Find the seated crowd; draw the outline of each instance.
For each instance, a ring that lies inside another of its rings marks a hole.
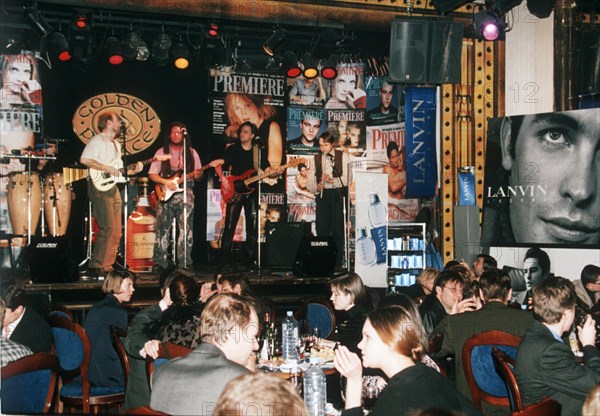
[[[317,345],[335,349],[334,367],[341,378],[342,397],[330,414],[363,415],[363,393],[366,383],[375,379],[380,393],[370,415],[450,414],[455,415],[510,414],[510,407],[479,403],[473,398],[462,350],[473,336],[496,330],[518,340],[510,354],[515,359],[514,372],[525,407],[549,398],[558,402],[563,415],[600,415],[600,355],[596,343],[600,287],[600,268],[590,264],[583,269],[580,280],[573,281],[549,274],[550,262],[541,249],[527,251],[521,298],[514,303],[515,275],[499,268],[492,256],[478,255],[472,267],[465,263],[448,264],[444,270],[425,269],[414,286],[378,299],[370,295],[359,274],[347,273],[330,281],[331,305],[338,317],[335,330],[328,339],[317,340]],[[294,385],[283,379],[255,369],[264,315],[271,310],[252,292],[247,276],[236,274],[216,276],[215,281],[201,284],[186,270],[167,270],[160,276],[161,300],[137,313],[129,323],[125,306],[134,293],[135,275],[127,271],[112,271],[107,275],[102,288],[106,296],[87,313],[83,324],[92,344],[89,377],[92,386],[125,388],[125,398],[121,411],[134,412],[142,406],[171,415],[309,415]],[[12,284],[3,288],[0,309],[2,317],[2,335],[0,342],[2,366],[31,354],[53,351],[51,330],[45,319],[27,305],[27,297],[23,286]],[[146,357],[156,358],[166,342],[189,348],[187,355],[171,359],[157,367],[149,381],[146,366]],[[127,330],[124,346],[129,356],[130,370],[126,387],[122,365],[112,344],[110,325]],[[427,350],[441,336],[441,341],[434,351]]]

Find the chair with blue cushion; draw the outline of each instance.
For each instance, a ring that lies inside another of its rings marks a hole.
[[[148,382],[151,389],[152,384],[151,381],[154,370],[164,363],[174,358],[184,356],[190,353],[192,349],[187,347],[175,344],[168,342],[162,342],[159,347],[158,351],[158,355],[156,359],[146,355],[146,371]]]
[[[119,359],[123,368],[124,379],[125,387],[127,384],[130,371],[130,365],[129,356],[125,348],[124,343],[125,339],[127,336],[127,332],[118,326],[110,325],[110,330],[114,348],[117,352]]]
[[[303,333],[309,334],[313,328],[319,328],[320,332],[320,337],[324,339],[330,339],[333,337],[336,324],[335,314],[331,304],[328,300],[320,299],[311,299],[306,301],[301,309],[294,315]]]
[[[51,303],[46,308],[45,313],[46,319],[50,316],[57,316],[74,321],[75,321],[74,317],[73,312],[63,305]]]
[[[496,370],[492,355],[492,349],[495,347],[514,358],[521,338],[517,336],[501,331],[494,330],[477,334],[468,339],[463,346],[462,357],[463,369],[470,389],[472,401],[481,412],[482,410],[482,401],[494,406],[510,407],[509,390],[501,377]]]
[[[2,368],[0,397],[1,401],[1,413],[6,414],[44,414],[48,413],[53,403],[58,375],[58,364],[56,356],[41,352],[36,354],[27,356],[12,362]]]
[[[493,352],[492,350],[494,364],[497,371],[501,376],[506,385],[508,390],[511,409],[514,412],[523,410],[523,405],[522,396],[515,376],[513,371],[514,369],[515,362],[514,358],[510,356],[503,351],[493,346]]]
[[[47,318],[53,334],[56,352],[59,361],[61,382],[59,393],[60,400],[65,408],[81,409],[84,414],[97,413],[102,410],[113,407],[118,409],[124,401],[124,387],[101,387],[91,386],[88,377],[88,369],[91,358],[91,344],[87,333],[81,325],[58,316],[51,316]]]

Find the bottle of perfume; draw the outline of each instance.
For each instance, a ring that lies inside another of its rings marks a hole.
[[[387,221],[387,216],[386,209],[381,202],[378,193],[369,193],[370,205],[368,209],[368,214],[371,225],[374,229],[386,225]]]
[[[356,242],[356,251],[359,262],[364,265],[370,265],[374,264],[377,258],[375,244],[372,238],[367,235],[366,227],[357,229],[359,237]]]

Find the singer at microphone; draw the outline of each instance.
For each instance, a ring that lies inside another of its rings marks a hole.
[[[314,158],[315,166],[309,172],[309,179],[307,183],[307,189],[316,195],[316,222],[317,236],[322,237],[332,236],[337,247],[336,265],[340,267],[343,263],[345,242],[344,233],[344,203],[347,193],[347,178],[348,154],[334,147],[335,138],[331,133],[325,132],[318,138],[320,152]]]

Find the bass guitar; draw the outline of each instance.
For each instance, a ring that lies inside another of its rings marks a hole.
[[[116,183],[125,183],[125,177],[121,175],[117,176],[113,176],[108,172],[92,168],[88,168],[88,175],[94,186],[98,190],[102,192],[106,192],[114,187]],[[135,168],[138,162],[145,166],[155,161],[161,161],[170,160],[171,155],[162,155],[131,164],[123,168],[123,163],[121,159],[114,160],[106,165],[116,167],[122,175],[127,171]]]
[[[224,177],[224,179],[229,185],[229,192],[226,192],[222,182],[221,189],[222,199],[227,203],[235,203],[244,195],[252,193],[255,188],[248,186],[253,183],[275,175],[273,172],[267,173],[262,172],[253,176],[251,176],[257,172],[253,169],[249,169],[241,175]],[[288,163],[279,167],[277,175],[279,174],[289,167],[295,167],[302,163],[306,164],[306,160],[303,158],[297,158],[292,160]]]
[[[161,184],[155,184],[155,193],[158,200],[163,203],[169,201],[174,194],[178,193],[184,190],[178,186],[183,183],[184,179],[187,180],[193,177],[197,173],[201,173],[210,168],[213,168],[224,163],[224,159],[217,159],[212,161],[207,165],[195,170],[191,172],[186,175],[183,175],[183,170],[178,171],[170,177],[166,179],[176,184],[176,189],[169,189],[165,186]]]

